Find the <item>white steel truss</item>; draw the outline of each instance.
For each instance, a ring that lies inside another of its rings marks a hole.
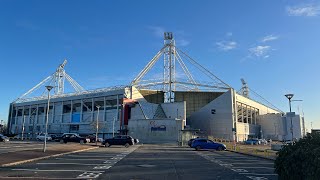
[[[224,91],[230,89],[231,87],[216,76],[185,53],[176,47],[174,38],[171,32],[165,32],[164,35],[164,46],[151,60],[131,83],[132,86],[136,86],[138,88],[155,88],[159,90],[159,86],[164,92],[164,102],[174,102],[174,92],[178,90],[199,91],[205,90],[210,91],[218,89]],[[144,79],[145,75],[152,69],[161,56],[165,57],[164,58],[163,67],[163,79]],[[210,79],[210,82],[201,82],[194,77],[189,70],[185,63],[186,61],[193,66]],[[176,72],[177,65],[180,65],[185,77],[188,78],[184,81],[178,80]]]
[[[40,97],[28,98],[26,97],[28,96],[38,89],[46,84],[47,84],[54,87],[54,96],[64,95],[65,80],[67,80],[71,85],[77,94],[85,91],[86,90],[82,87],[72,78],[66,73],[64,68],[67,62],[67,60],[64,60],[64,62],[58,66],[57,70],[54,73],[43,80],[38,84],[25,93],[17,99],[14,102],[14,103],[23,102],[27,101],[31,99],[35,99],[40,98],[40,100],[42,96],[46,96],[43,93]]]

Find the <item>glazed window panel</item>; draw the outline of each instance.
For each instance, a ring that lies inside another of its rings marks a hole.
[[[83,107],[82,108],[83,112],[88,112],[92,111],[92,99],[84,99],[83,102]]]

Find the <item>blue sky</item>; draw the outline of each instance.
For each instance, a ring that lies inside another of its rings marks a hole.
[[[163,41],[162,32],[167,31],[173,32],[178,46],[204,66],[237,90],[241,88],[240,78],[244,78],[248,83],[249,87],[254,90],[284,111],[289,111],[288,102],[283,94],[290,93],[295,93],[294,99],[302,99],[302,102],[293,102],[293,110],[297,111],[298,106],[304,111],[307,128],[313,122],[313,128],[320,128],[320,121],[318,116],[320,96],[319,90],[320,64],[320,1],[277,0],[217,1],[194,1],[188,0],[182,1],[138,1],[123,0],[103,1],[30,1],[0,0],[0,75],[1,79],[0,98],[0,119],[7,120],[8,104],[55,71],[56,67],[66,58],[68,62],[65,70],[86,89],[90,89],[127,84],[131,81],[162,46]]]

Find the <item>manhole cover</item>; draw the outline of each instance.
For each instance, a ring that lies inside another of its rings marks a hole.
[[[138,165],[138,167],[142,167],[149,168],[155,167],[157,165],[144,164],[140,165]]]

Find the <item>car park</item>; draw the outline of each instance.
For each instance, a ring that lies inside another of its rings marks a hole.
[[[39,134],[36,138],[36,140],[40,141],[44,141],[45,139],[45,137],[47,141],[51,141],[52,139],[53,138],[49,135],[46,135],[46,138],[45,135],[46,134]]]
[[[9,140],[9,138],[8,137],[1,134],[0,135],[0,142],[8,142]]]
[[[201,138],[196,138],[198,139],[194,139],[192,143],[191,147],[197,149],[195,150],[208,149],[214,149],[219,151],[226,150],[226,145],[220,143],[214,142],[212,140]]]
[[[128,148],[130,145],[134,145],[135,144],[134,140],[135,139],[130,136],[124,135],[119,135],[121,136],[116,136],[112,138],[105,139],[102,143],[102,145],[106,147],[110,147],[112,145],[123,145]]]
[[[60,138],[60,143],[76,142],[82,144],[90,142],[90,139],[82,137],[80,135],[76,133],[64,133]]]

